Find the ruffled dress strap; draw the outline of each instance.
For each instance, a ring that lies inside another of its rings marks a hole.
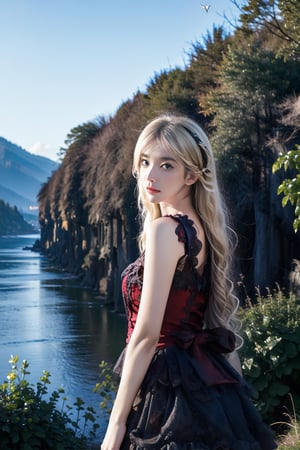
[[[184,243],[185,249],[185,254],[197,262],[195,259],[201,250],[202,248],[202,243],[197,236],[197,232],[195,228],[194,223],[191,219],[189,219],[187,215],[181,215],[178,214],[174,215],[167,215],[164,217],[169,217],[175,220],[178,224],[178,225],[175,231],[178,237],[179,242]]]

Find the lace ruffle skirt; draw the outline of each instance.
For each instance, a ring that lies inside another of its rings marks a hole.
[[[145,378],[135,400],[128,418],[126,435],[120,449],[125,450],[142,450],[146,449],[169,450],[271,450],[276,448],[271,430],[262,421],[250,398],[250,391],[248,387],[223,356],[209,354],[210,358],[236,379],[236,383],[230,383],[208,386],[203,379],[200,364],[185,351],[176,347],[167,347],[156,351]],[[121,372],[123,359],[122,355],[116,366],[116,372]]]

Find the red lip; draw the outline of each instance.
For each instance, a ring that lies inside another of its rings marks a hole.
[[[151,187],[147,187],[146,189],[150,194],[154,194],[160,192],[160,191]]]

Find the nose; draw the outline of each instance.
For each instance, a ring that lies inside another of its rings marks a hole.
[[[149,165],[147,176],[147,180],[153,182],[157,180],[157,177],[154,165],[150,166]]]

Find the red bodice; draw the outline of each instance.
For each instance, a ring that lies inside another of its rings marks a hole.
[[[173,344],[176,337],[184,332],[199,332],[203,326],[204,314],[207,302],[205,292],[201,289],[203,281],[195,271],[193,274],[194,281],[190,287],[186,286],[176,286],[183,275],[180,269],[177,268],[167,302],[158,345],[160,347],[166,345]],[[143,260],[143,254],[136,262],[129,266],[124,275],[122,281],[122,289],[128,321],[128,331],[126,343],[128,343],[136,322],[139,306],[142,288]],[[178,265],[182,262],[181,260]]]
[[[197,234],[192,221],[185,216],[170,216],[179,223],[176,230],[177,238],[185,245],[185,254],[179,261],[175,272],[166,307],[158,344],[158,349],[174,345],[187,350],[205,367],[205,372],[208,384],[231,383],[236,381],[230,375],[219,370],[211,361],[208,355],[209,352],[224,353],[233,351],[235,342],[234,334],[230,331],[223,328],[218,328],[211,330],[203,329],[204,321],[204,314],[207,306],[209,286],[209,275],[206,269],[201,277],[196,270],[197,261],[196,257],[203,245],[197,238]],[[127,344],[129,341],[136,322],[142,290],[143,278],[144,253],[122,273],[122,290],[128,322]]]

